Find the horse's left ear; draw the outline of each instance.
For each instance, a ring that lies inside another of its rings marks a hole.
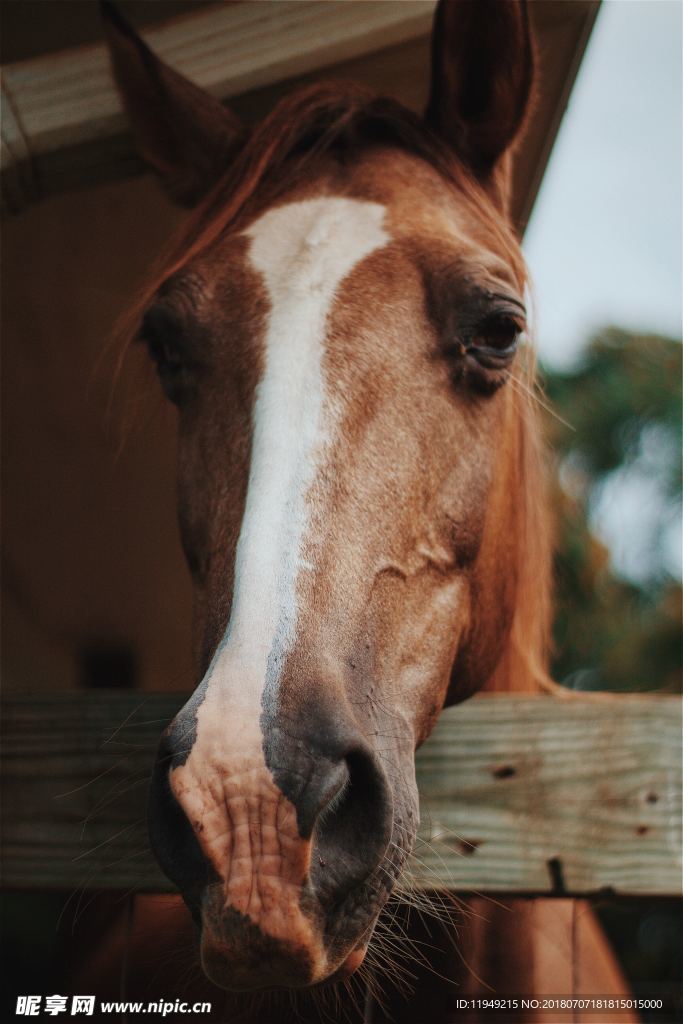
[[[497,166],[519,132],[528,106],[533,76],[533,50],[525,0],[440,0],[435,17],[432,39],[431,89],[425,119],[433,130],[452,147],[475,175],[486,184],[491,183]]]
[[[160,177],[172,200],[184,206],[193,206],[204,196],[227,167],[246,136],[238,119],[216,99],[157,58],[109,0],[100,0],[100,4],[115,80],[130,121],[140,155]]]

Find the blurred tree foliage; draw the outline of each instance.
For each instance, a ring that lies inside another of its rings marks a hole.
[[[543,380],[550,406],[558,416],[550,416],[547,423],[551,446],[557,459],[557,549],[555,564],[554,678],[575,689],[644,690],[676,691],[680,688],[681,600],[680,566],[672,566],[672,536],[679,523],[681,502],[682,348],[678,341],[655,335],[640,336],[610,327],[593,338],[576,367],[567,372],[544,371]],[[642,498],[642,522],[635,518],[632,542],[645,552],[636,574],[619,572],[606,545],[595,535],[596,512],[605,514],[610,495],[637,507]]]

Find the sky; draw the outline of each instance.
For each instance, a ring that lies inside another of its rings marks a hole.
[[[536,340],[542,362],[555,368],[570,368],[593,331],[607,324],[681,337],[682,247],[681,195],[682,191],[681,4],[678,0],[603,0],[523,244],[534,284]],[[656,561],[675,577],[681,576],[681,518],[668,508],[660,485],[636,466],[611,475],[591,513],[591,528],[609,547],[613,567],[624,576],[643,581],[653,572],[653,550],[659,551]]]
[[[559,368],[571,365],[592,330],[607,324],[681,337],[681,115],[681,0],[603,0],[526,235],[524,247],[535,289],[537,342],[542,361]]]

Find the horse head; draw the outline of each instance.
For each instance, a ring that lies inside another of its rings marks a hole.
[[[510,149],[524,119],[533,75],[527,12],[518,2],[441,2],[434,25],[430,98],[424,118],[351,85],[312,85],[286,96],[262,123],[247,131],[227,108],[162,63],[112,10],[107,19],[115,75],[141,151],[176,200],[195,209],[140,309],[140,331],[178,416],[179,522],[195,591],[197,688],[162,736],[152,784],[150,828],[155,854],[201,926],[201,961],[208,977],[225,988],[307,987],[348,976],[362,963],[377,918],[411,852],[420,817],[413,756],[444,707],[483,688],[525,688],[542,670],[547,558],[525,345],[525,267],[508,219]]]

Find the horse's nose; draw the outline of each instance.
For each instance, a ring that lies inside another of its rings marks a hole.
[[[215,983],[228,988],[246,989],[263,986],[263,962],[269,962],[268,985],[313,985],[343,967],[350,955],[358,957],[353,930],[347,939],[350,949],[328,939],[327,927],[348,903],[357,908],[365,884],[375,897],[387,879],[381,868],[391,838],[393,811],[390,790],[380,759],[359,729],[342,698],[337,705],[299,704],[296,715],[280,707],[258,714],[217,714],[194,729],[197,719],[191,704],[181,711],[162,738],[154,772],[149,807],[151,845],[165,873],[178,886],[201,928],[201,953],[204,970]]]
[[[149,823],[152,848],[165,873],[178,886],[192,910],[198,913],[207,884],[227,879],[236,893],[232,905],[240,903],[241,891],[235,884],[234,858],[240,856],[239,872],[251,870],[256,879],[271,868],[260,863],[263,851],[287,849],[289,880],[294,879],[323,905],[336,904],[376,870],[390,842],[393,816],[390,789],[379,757],[342,707],[324,709],[310,704],[296,715],[263,713],[258,736],[247,750],[241,743],[241,737],[227,723],[220,751],[213,744],[206,774],[195,770],[191,787],[192,807],[170,780],[174,769],[181,768],[188,755],[188,716],[182,710],[160,741],[150,792]],[[291,810],[288,815],[273,809],[280,803]],[[248,835],[247,852],[236,842]],[[203,815],[194,812],[199,804]]]
[[[264,749],[268,766],[279,789],[296,809],[300,838],[312,841],[311,880],[319,899],[337,901],[347,892],[359,885],[376,869],[390,843],[393,819],[391,791],[379,756],[341,706],[326,708],[310,705],[301,709],[299,721],[275,719],[266,724]]]
[[[158,862],[167,876],[180,890],[194,916],[198,920],[202,892],[208,883],[216,880],[216,872],[202,851],[196,834],[186,814],[176,799],[170,784],[170,771],[178,762],[180,752],[177,740],[178,730],[171,727],[162,735],[158,748],[151,779],[148,802],[148,828],[151,847]]]

